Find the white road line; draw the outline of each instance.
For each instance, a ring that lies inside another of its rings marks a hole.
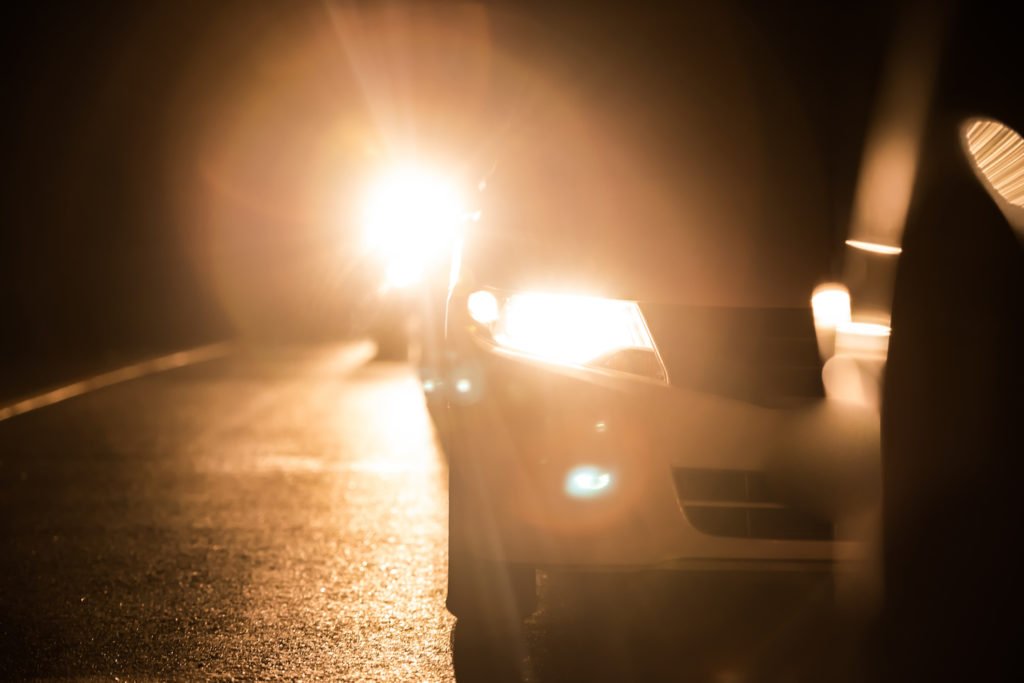
[[[0,408],[0,422],[25,413],[42,408],[106,387],[152,374],[216,359],[226,355],[233,349],[233,344],[228,342],[220,342],[155,358],[94,376],[14,403]]]

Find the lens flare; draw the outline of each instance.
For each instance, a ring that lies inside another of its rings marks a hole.
[[[588,498],[600,495],[608,491],[612,482],[612,474],[606,470],[592,466],[582,466],[572,469],[568,474],[565,487],[566,493],[575,498]]]

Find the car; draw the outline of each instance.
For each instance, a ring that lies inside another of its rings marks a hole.
[[[897,252],[844,245],[828,200],[836,179],[819,172],[828,141],[817,127],[787,118],[800,103],[784,65],[727,58],[736,44],[716,42],[720,18],[702,14],[692,23],[647,28],[642,44],[616,52],[614,64],[597,59],[539,96],[504,138],[474,203],[480,219],[468,227],[452,260],[439,348],[443,368],[424,386],[449,462],[449,610],[460,620],[486,622],[528,616],[536,606],[536,570],[599,571],[673,570],[705,574],[785,572],[865,581],[871,572],[880,496],[877,392],[889,334],[885,312],[864,292],[834,283],[837,255],[853,250],[867,273],[885,272]],[[760,37],[743,44],[749,55],[770,53]],[[827,384],[833,379],[856,390],[832,395]],[[656,68],[673,54],[673,68]]]
[[[450,466],[449,611],[461,618],[487,621],[511,610],[521,618],[533,611],[536,569],[634,570],[669,569],[702,572],[818,572],[863,568],[870,531],[856,515],[876,509],[878,450],[877,416],[857,404],[836,405],[826,401],[811,307],[708,306],[516,288],[492,279],[460,281],[449,297],[447,324],[447,402],[441,414]]]
[[[916,673],[926,659],[940,671],[970,628],[989,660],[998,621],[984,617],[993,609],[1014,613],[1012,564],[1004,563],[1015,498],[1006,458],[1020,439],[1013,412],[1021,394],[1012,382],[1019,344],[1019,251],[1008,228],[1021,233],[1020,88],[1014,88],[1015,22],[975,6],[940,12],[921,5],[781,6],[741,1],[702,6],[533,7],[529,12],[491,8],[474,17],[477,41],[428,39],[415,44],[465,50],[448,59],[408,59],[402,64],[467,71],[424,80],[458,87],[396,110],[434,114],[416,122],[413,149],[455,141],[460,210],[431,218],[429,181],[390,196],[405,218],[389,244],[418,245],[431,270],[419,291],[418,357],[422,387],[449,464],[449,610],[462,622],[518,621],[535,607],[537,570],[588,571],[670,569],[706,575],[820,575],[858,589],[852,596],[870,610],[879,536],[884,532],[889,647]],[[881,414],[888,426],[885,467],[880,467]],[[882,473],[885,477],[885,524],[879,524]],[[888,345],[893,319],[898,327],[891,359]]]
[[[470,219],[454,181],[445,174],[408,160],[397,160],[383,165],[366,180],[365,199],[358,219],[363,237],[363,258],[357,260],[363,296],[356,308],[353,327],[371,338],[377,345],[376,359],[386,361],[404,361],[410,359],[426,368],[437,367],[437,322],[443,307],[446,278],[452,250],[465,223]]]

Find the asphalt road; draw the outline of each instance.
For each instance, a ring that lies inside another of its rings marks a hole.
[[[359,347],[239,352],[222,359],[126,382],[0,422],[0,679],[144,680],[237,680],[268,679],[407,681],[496,680],[502,676],[537,681],[709,680],[714,681],[857,679],[860,665],[854,638],[828,614],[829,589],[819,581],[717,579],[712,582],[661,574],[600,577],[542,575],[540,609],[520,636],[495,641],[456,627],[444,608],[446,560],[446,469],[411,370],[406,365],[368,362]]]

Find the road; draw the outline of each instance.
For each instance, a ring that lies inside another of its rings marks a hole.
[[[541,607],[518,642],[482,643],[474,635],[455,631],[453,669],[453,620],[444,609],[446,558],[446,469],[411,370],[406,365],[368,362],[359,346],[239,351],[221,359],[118,384],[0,423],[0,678],[78,680],[226,680],[451,681],[496,680],[501,673],[536,681],[589,680],[757,680],[748,671],[768,672],[771,680],[784,680],[823,663],[848,672],[848,654],[818,618],[826,589],[780,582],[714,591],[664,574],[597,578],[542,576]]]

